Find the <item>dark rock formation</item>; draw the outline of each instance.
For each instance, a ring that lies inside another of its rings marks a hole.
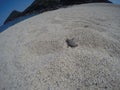
[[[58,5],[59,7],[60,0],[35,0],[23,13],[23,14],[30,13],[37,11],[40,11],[48,9],[57,7]]]
[[[22,13],[18,11],[15,10],[13,11],[12,12],[5,21],[4,24],[5,24],[10,21],[14,20],[14,19],[19,17]]]
[[[108,3],[112,3],[110,1],[106,0],[61,0],[62,5],[70,5],[77,4],[90,3],[96,3],[94,2],[101,3],[99,2]]]
[[[22,13],[15,10],[11,13],[4,23],[5,24],[10,21],[11,21],[21,16],[23,16],[27,14],[30,14],[36,12],[40,12],[40,13],[45,11],[52,10],[56,9],[62,6],[64,6],[76,4],[91,3],[97,2],[98,3],[102,3],[100,2],[107,3],[112,3],[110,1],[106,0],[35,0],[29,7],[22,12]]]

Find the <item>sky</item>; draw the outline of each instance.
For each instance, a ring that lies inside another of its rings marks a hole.
[[[0,0],[0,26],[3,24],[6,19],[10,14],[13,10],[17,10],[22,12],[23,11],[31,4],[33,4],[31,3],[35,0]],[[116,4],[120,4],[120,0],[109,0]]]
[[[0,27],[6,19],[13,10],[17,10],[22,12],[23,11],[35,0],[0,0]]]
[[[115,4],[120,4],[120,0],[108,0],[114,3]]]

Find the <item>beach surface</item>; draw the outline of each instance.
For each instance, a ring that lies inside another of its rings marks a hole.
[[[90,4],[76,5],[52,11],[48,11],[38,15],[32,17],[18,23],[10,27],[4,31],[0,33],[0,90],[120,90],[120,5],[109,4],[101,3],[92,3]]]

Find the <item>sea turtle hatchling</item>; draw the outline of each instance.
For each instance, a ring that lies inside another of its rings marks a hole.
[[[70,39],[66,39],[67,46],[73,48],[78,46],[78,44],[76,43],[74,38]]]

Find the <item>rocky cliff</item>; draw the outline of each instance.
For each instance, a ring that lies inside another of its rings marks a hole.
[[[8,22],[13,20],[21,16],[23,16],[27,14],[29,14],[35,12],[42,12],[50,10],[56,9],[60,7],[65,6],[76,4],[91,3],[97,3],[95,2],[99,3],[103,2],[101,3],[112,3],[110,1],[106,0],[35,0],[30,6],[21,13],[20,13],[17,11],[13,11],[10,15],[6,20],[4,23],[5,24]]]
[[[21,17],[22,12],[20,12],[15,10],[13,11],[12,12],[5,21],[4,24],[5,24],[10,21],[14,20],[14,19],[19,17],[20,15]]]

